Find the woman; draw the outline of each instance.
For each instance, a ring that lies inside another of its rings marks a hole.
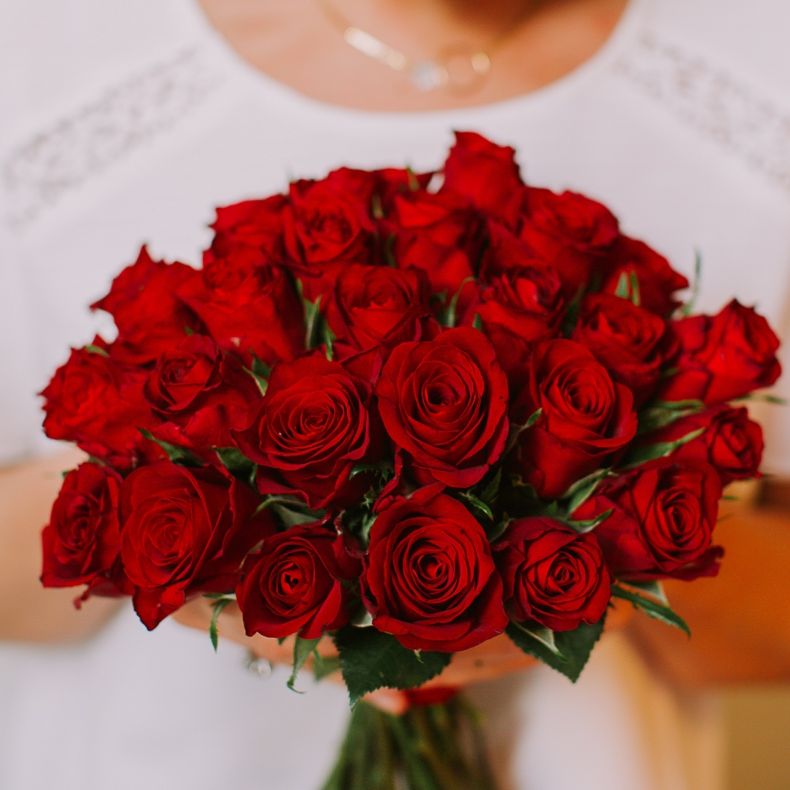
[[[36,4],[6,0],[0,33],[3,115],[7,120],[0,139],[0,357],[5,375],[0,413],[0,454],[7,467],[0,480],[0,639],[61,643],[54,647],[6,646],[0,656],[0,786],[12,788],[177,788],[301,789],[316,786],[332,759],[345,703],[341,689],[321,684],[301,698],[286,692],[280,675],[265,683],[240,669],[243,650],[225,642],[214,657],[203,634],[167,621],[150,636],[125,608],[110,621],[114,604],[97,600],[73,614],[69,595],[37,589],[38,535],[62,470],[75,459],[51,456],[41,437],[34,393],[72,344],[89,342],[98,322],[81,308],[105,291],[110,277],[146,238],[157,256],[197,261],[213,206],[282,189],[289,176],[312,176],[341,163],[363,167],[400,162],[428,168],[440,161],[453,128],[473,128],[520,149],[529,181],[589,193],[610,205],[630,233],[652,242],[690,275],[695,247],[707,261],[699,307],[713,310],[733,294],[760,307],[777,326],[790,302],[790,170],[785,76],[790,70],[783,36],[790,14],[778,0],[757,3],[660,0],[328,0],[175,0],[163,5],[109,1]],[[606,640],[576,689],[543,669],[484,687],[495,749],[513,740],[514,787],[703,788],[704,780],[682,761],[677,706],[670,694],[649,685],[621,635]],[[772,413],[767,468],[790,477],[790,418]],[[748,529],[759,542],[764,516],[749,514]],[[386,52],[401,54],[401,70],[381,62]],[[749,651],[725,639],[727,650]],[[186,615],[204,626],[199,610]],[[487,58],[469,58],[482,46]]]

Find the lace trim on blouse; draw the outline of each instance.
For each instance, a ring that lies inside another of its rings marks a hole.
[[[730,152],[753,169],[790,194],[790,111],[760,92],[756,87],[676,44],[661,39],[653,33],[644,33],[634,47],[630,47],[615,63],[616,72],[630,81],[683,122]]]
[[[167,60],[159,62],[107,90],[98,97],[11,150],[0,164],[0,188],[7,202],[2,220],[13,229],[23,227],[57,204],[64,195],[110,167],[114,163],[127,157],[147,142],[178,125],[218,87],[222,80],[221,74],[202,59],[198,48],[189,47]]]

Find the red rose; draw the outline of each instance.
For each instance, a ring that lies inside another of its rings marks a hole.
[[[429,284],[424,273],[414,269],[400,270],[387,267],[356,265],[346,266],[336,281],[332,299],[328,307],[327,319],[336,339],[333,347],[341,359],[375,349],[389,349],[401,342],[421,339],[427,333],[431,317]]]
[[[587,287],[595,274],[603,271],[613,244],[619,235],[617,220],[605,206],[582,195],[571,192],[556,194],[547,189],[529,188],[524,191],[524,210],[520,235],[537,256],[551,261],[559,271],[567,295],[572,298],[581,287]]]
[[[764,447],[763,433],[759,424],[749,419],[747,408],[733,408],[723,405],[677,421],[668,427],[650,435],[649,442],[673,442],[703,427],[706,431],[695,439],[682,445],[673,453],[672,458],[678,462],[708,463],[715,468],[724,484],[740,479],[748,479],[758,476]]]
[[[407,649],[453,652],[470,648],[503,632],[508,622],[502,602],[502,585],[495,568],[488,539],[482,527],[458,501],[438,492],[438,485],[417,490],[409,499],[398,497],[387,502],[372,525],[366,566],[361,581],[363,598],[373,617],[373,625],[381,631],[392,634]]]
[[[782,372],[776,353],[779,347],[779,340],[765,319],[752,308],[748,308],[733,300],[715,316],[696,316],[676,322],[674,326],[680,345],[680,353],[675,363],[678,373],[667,381],[662,393],[662,399],[668,401],[698,399],[708,404],[714,404],[744,396],[755,390],[772,385]]]
[[[118,330],[118,338],[113,345],[113,357],[130,363],[144,364],[156,358],[160,353],[192,331],[200,328],[195,317],[177,296],[177,292],[191,280],[199,277],[198,272],[185,264],[157,262],[152,260],[144,246],[136,262],[122,271],[114,280],[109,293],[90,307],[95,310],[104,310],[112,315]]]
[[[41,581],[45,587],[65,587],[87,584],[90,591],[105,595],[119,595],[123,585],[117,565],[120,549],[120,533],[118,512],[121,477],[109,468],[93,463],[85,463],[67,474],[52,508],[49,522],[42,532],[43,566]]]
[[[478,483],[503,452],[509,429],[507,414],[508,384],[490,343],[481,332],[470,328],[447,330],[431,342],[404,343],[393,350],[383,370],[377,386],[379,409],[385,428],[400,454],[404,454],[412,471],[421,483],[435,480],[451,487],[465,488]]]
[[[716,522],[721,485],[715,470],[711,466],[679,464],[670,458],[652,462],[618,478],[600,485],[596,492],[574,515],[582,519],[591,518],[612,509],[613,513],[596,528],[595,534],[602,547],[609,566],[615,576],[634,581],[643,581],[666,577],[686,579],[714,575],[718,572],[718,560],[723,553],[722,549],[712,546],[712,535]]]
[[[212,243],[211,252],[214,257],[221,259],[227,256],[243,257],[252,264],[265,265],[281,262],[284,257],[283,235],[284,225],[284,213],[289,201],[284,195],[274,195],[265,199],[244,201],[225,207],[217,208],[216,219],[212,227],[216,233]]]
[[[202,276],[189,281],[179,292],[179,296],[205,324],[208,332],[224,350],[238,352],[250,365],[254,356],[270,366],[281,360],[292,359],[304,350],[304,325],[302,305],[290,276],[280,267],[253,264],[249,258],[239,252],[220,258],[210,252],[205,255]]]
[[[152,429],[157,422],[143,396],[144,372],[118,363],[103,350],[96,340],[94,350],[73,349],[67,362],[57,370],[42,395],[45,399],[44,431],[49,438],[74,442],[85,452],[123,470],[134,468],[140,460],[161,457],[160,449],[144,438],[139,429]]]
[[[250,557],[245,565],[243,577],[237,589],[237,599],[242,612],[247,635],[258,633],[267,637],[282,638],[298,633],[303,639],[317,639],[326,631],[334,630],[347,623],[349,595],[347,582],[358,575],[357,563],[346,553],[341,537],[319,522],[294,527],[265,539],[260,551]]]
[[[578,322],[573,333],[573,339],[585,345],[601,363],[607,367],[613,379],[628,386],[634,393],[636,400],[640,403],[653,394],[661,376],[661,368],[672,348],[668,340],[667,324],[661,317],[634,305],[628,300],[608,294],[596,294],[587,297],[584,301]]]
[[[445,163],[443,191],[450,190],[470,200],[475,207],[509,226],[516,225],[519,213],[523,184],[515,158],[515,150],[511,147],[496,145],[480,135],[472,132],[455,132],[455,142]]]
[[[604,464],[612,455],[626,446],[636,436],[637,418],[633,408],[633,395],[627,387],[612,380],[608,372],[583,345],[569,340],[557,339],[538,345],[530,361],[528,385],[518,398],[518,410],[523,421],[540,409],[541,413],[536,423],[522,434],[517,453],[517,467],[526,482],[533,486],[540,496],[549,499],[560,497],[572,483]]]
[[[603,285],[602,291],[614,294],[625,284],[631,297],[632,276],[638,284],[641,303],[643,307],[663,317],[669,316],[682,303],[674,297],[676,292],[690,286],[687,278],[673,269],[667,259],[642,242],[625,236],[619,236],[612,250],[610,266],[611,270]]]
[[[145,396],[154,411],[163,422],[154,431],[158,437],[170,443],[189,447],[204,453],[210,448],[231,446],[235,443],[230,430],[240,429],[248,424],[261,399],[258,387],[250,374],[244,370],[239,362],[231,357],[223,358],[215,342],[206,336],[194,335],[184,339],[169,352],[162,355],[148,377],[145,386]]]
[[[364,485],[363,475],[349,479],[354,466],[371,460],[371,454],[375,452],[370,412],[371,393],[369,385],[347,372],[341,364],[327,361],[322,355],[314,354],[289,363],[280,363],[272,372],[265,397],[251,426],[237,435],[238,444],[248,457],[258,464],[258,489],[265,494],[297,494],[315,509],[341,505],[357,495],[359,486]]]
[[[610,578],[600,546],[593,533],[580,534],[566,525],[547,517],[529,517],[512,522],[504,536],[495,546],[495,557],[504,585],[506,607],[516,622],[535,622],[555,631],[575,630],[583,623],[597,623],[603,617],[610,599]]]
[[[374,225],[370,215],[370,190],[365,190],[361,195],[358,189],[359,173],[341,168],[320,181],[301,180],[290,185],[291,208],[288,213],[286,242],[289,255],[298,268],[312,274],[321,274],[320,267],[336,262],[355,262],[370,263],[373,241]]]
[[[394,254],[399,268],[416,268],[425,271],[434,292],[444,293],[447,302],[458,292],[465,280],[473,276],[482,243],[482,226],[479,217],[466,200],[451,193],[434,194],[422,191],[396,196],[392,216],[388,224],[395,236]]]
[[[241,563],[248,551],[275,528],[267,511],[254,515],[259,500],[251,489],[210,469],[190,469],[166,461],[136,470],[124,481],[121,499],[121,556],[125,572],[134,587],[134,607],[140,618],[149,630],[185,603],[189,596],[203,592],[226,592],[235,588]]]

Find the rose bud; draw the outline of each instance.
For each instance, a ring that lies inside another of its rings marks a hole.
[[[549,190],[529,187],[525,190],[520,235],[536,256],[552,262],[559,272],[567,298],[573,298],[581,287],[587,287],[595,274],[603,272],[613,245],[619,234],[617,220],[605,206],[582,195],[572,192],[554,193]]]
[[[235,444],[230,431],[247,425],[261,400],[260,392],[256,383],[235,358],[222,356],[214,341],[203,335],[192,335],[184,339],[170,351],[162,355],[146,380],[144,391],[151,408],[163,422],[153,431],[157,437],[172,444],[192,448],[199,454],[205,454],[215,447],[225,447]]]
[[[571,484],[603,465],[634,438],[637,427],[637,418],[633,408],[633,396],[629,388],[612,380],[608,372],[583,345],[569,340],[559,339],[543,343],[536,348],[529,362],[529,382],[517,400],[518,420],[523,423],[540,408],[540,415],[536,423],[521,435],[514,461],[516,469],[541,497],[549,499],[560,497]]]
[[[121,476],[109,468],[95,463],[84,463],[66,475],[57,498],[52,507],[49,523],[42,532],[43,557],[42,583],[46,587],[65,587],[87,584],[90,591],[105,595],[121,594],[122,578],[116,562],[120,551],[120,534],[118,510]]]
[[[587,347],[600,362],[607,367],[613,379],[629,387],[638,403],[644,402],[655,390],[660,378],[662,365],[672,349],[668,339],[667,324],[662,318],[633,304],[628,300],[607,294],[597,294],[586,297],[572,338]]]
[[[274,531],[274,523],[266,510],[254,515],[259,500],[254,491],[235,479],[229,480],[214,469],[182,467],[167,461],[135,470],[124,482],[121,497],[121,556],[125,572],[134,587],[134,607],[145,626],[151,630],[167,616],[183,605],[190,596],[205,592],[223,593],[236,588],[242,559],[263,538]]]
[[[317,639],[325,632],[339,628],[348,621],[348,582],[359,575],[358,563],[346,552],[342,538],[322,524],[317,522],[293,527],[265,539],[259,552],[249,557],[245,565],[242,579],[237,588],[237,599],[242,612],[246,633],[250,636],[257,633],[267,637],[282,638],[298,633],[303,639]]]
[[[679,355],[674,364],[679,372],[666,382],[660,398],[667,401],[698,399],[708,404],[714,404],[744,396],[755,390],[773,385],[782,371],[777,356],[779,340],[765,319],[752,308],[748,308],[733,300],[715,316],[696,316],[676,322],[674,326],[680,345]]]
[[[610,272],[603,284],[602,291],[615,295],[622,287],[623,283],[627,284],[628,296],[631,297],[632,280],[635,280],[639,288],[640,303],[642,307],[664,318],[669,317],[681,303],[674,294],[690,286],[687,278],[673,269],[667,259],[641,241],[620,235],[611,251]]]
[[[152,460],[162,456],[161,450],[153,443],[144,438],[139,429],[152,429],[158,423],[143,395],[143,388],[146,374],[142,370],[119,363],[102,348],[98,341],[94,341],[95,349],[73,349],[66,363],[59,368],[43,392],[45,417],[44,430],[48,438],[75,442],[82,450],[120,470],[133,469],[141,460]]]
[[[407,649],[453,652],[473,647],[503,632],[508,622],[502,601],[502,585],[495,568],[488,539],[482,527],[459,501],[439,492],[439,486],[430,486],[415,492],[410,498],[396,497],[383,503],[371,530],[368,554],[361,583],[363,598],[373,617],[373,625],[381,631],[392,634]]]
[[[593,496],[573,514],[578,519],[594,518],[611,509],[613,513],[596,528],[595,534],[603,549],[608,565],[615,576],[634,581],[643,581],[669,577],[685,579],[716,575],[723,550],[712,545],[712,535],[716,522],[721,486],[716,470],[707,465],[691,465],[670,458],[657,460],[600,485]]]
[[[102,310],[111,314],[118,329],[118,337],[113,346],[113,358],[132,364],[147,364],[185,336],[187,330],[199,330],[199,322],[177,295],[178,291],[190,281],[199,278],[199,273],[191,267],[177,262],[168,264],[161,261],[154,261],[143,246],[135,263],[127,267],[114,279],[109,293],[90,307],[94,310]]]
[[[373,460],[378,451],[377,432],[370,413],[371,388],[367,383],[352,375],[340,363],[328,361],[323,355],[313,354],[294,361],[277,365],[271,374],[266,394],[250,427],[234,435],[243,452],[258,465],[257,484],[262,494],[293,494],[305,500],[311,508],[340,507],[356,498],[366,485],[363,474],[351,479],[353,466]]]
[[[599,543],[593,533],[580,534],[566,525],[547,517],[529,517],[512,522],[504,536],[494,547],[496,563],[504,584],[505,605],[515,622],[535,622],[555,631],[575,630],[583,623],[597,623],[604,616],[610,597],[610,578]]]
[[[516,224],[520,209],[520,195],[523,185],[518,166],[515,160],[515,151],[512,147],[496,145],[477,133],[471,132],[455,132],[455,145],[451,149],[444,166],[444,180],[442,191],[451,191],[468,199],[476,208],[511,227]]]
[[[724,484],[737,480],[758,477],[764,446],[763,433],[759,424],[750,419],[746,407],[734,408],[722,405],[701,413],[684,418],[661,430],[650,435],[649,442],[673,442],[699,429],[705,429],[703,433],[695,439],[682,445],[673,452],[672,459],[678,462],[708,463],[715,468]]]
[[[420,483],[436,481],[455,488],[465,488],[478,483],[503,452],[509,429],[507,416],[508,390],[507,380],[490,343],[480,331],[469,328],[447,330],[431,342],[403,343],[393,350],[381,374],[376,391],[379,401],[379,410],[387,433]]]

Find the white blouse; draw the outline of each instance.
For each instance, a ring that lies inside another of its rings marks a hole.
[[[592,59],[563,79],[529,95],[474,109],[420,113],[369,112],[340,108],[304,97],[247,66],[208,25],[194,0],[39,0],[0,0],[0,464],[47,451],[35,394],[66,356],[69,345],[82,345],[107,325],[86,307],[106,290],[113,275],[148,241],[154,255],[196,263],[209,238],[213,207],[281,190],[292,176],[317,176],[340,164],[363,167],[402,164],[431,168],[441,162],[454,129],[473,129],[517,148],[529,182],[585,192],[611,206],[627,232],[657,247],[690,276],[696,249],[705,259],[699,308],[715,311],[733,295],[759,308],[790,339],[790,56],[785,40],[790,11],[784,0],[634,0],[608,42]],[[345,703],[341,689],[319,684],[303,697],[288,693],[279,674],[264,683],[243,671],[241,650],[224,643],[215,657],[205,636],[166,622],[151,635],[126,611],[90,644],[69,648],[0,647],[0,787],[18,789],[214,790],[225,785],[240,790],[304,790],[318,784],[340,735]],[[715,788],[716,729],[688,725],[715,719],[711,700],[680,703],[653,682],[622,639],[607,637],[576,688],[545,669],[479,689],[497,749],[512,753],[513,787],[672,790]],[[790,410],[766,409],[767,470],[790,476]],[[776,392],[790,394],[790,375]],[[690,737],[705,740],[690,750]]]

